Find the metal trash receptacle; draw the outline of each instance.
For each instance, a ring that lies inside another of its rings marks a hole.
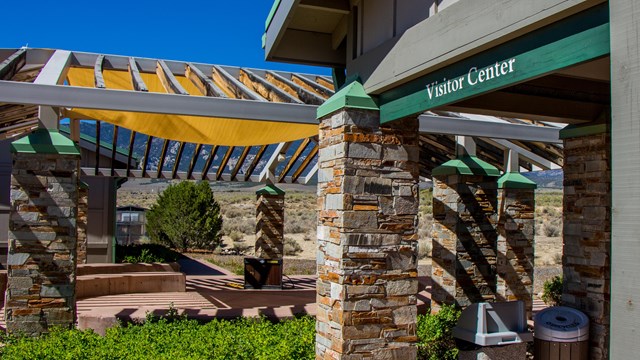
[[[573,308],[559,306],[545,309],[541,311],[535,316],[534,323],[534,355],[536,360],[579,360],[588,359],[589,320],[586,314]]]

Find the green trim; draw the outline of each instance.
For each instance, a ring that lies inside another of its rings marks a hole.
[[[272,184],[270,184],[256,191],[256,195],[269,195],[273,196],[284,195],[285,193],[286,192]]]
[[[79,181],[79,188],[84,189],[89,189],[89,185],[85,182],[83,181]]]
[[[498,188],[505,189],[505,188],[512,189],[537,189],[537,184],[531,180],[527,178],[518,172],[508,172],[503,175],[497,180]]]
[[[24,137],[11,143],[11,152],[16,153],[50,154],[71,155],[80,155],[80,151],[76,144],[65,136],[61,134],[58,130],[41,129],[36,130]]]
[[[267,18],[265,22],[265,32],[267,31],[276,13],[281,2],[281,0],[275,0],[271,8]]]
[[[317,118],[320,119],[340,109],[349,108],[378,111],[379,109],[374,99],[367,94],[361,83],[357,81],[353,81],[332,96],[317,108]]]
[[[564,128],[560,130],[559,135],[560,139],[566,139],[594,135],[606,133],[609,131],[607,124],[598,124],[594,125],[588,125],[584,126],[576,125],[569,125]]]
[[[381,94],[380,99],[381,124],[453,103],[529,80],[580,63],[605,56],[610,53],[609,13],[607,4],[603,4],[515,39],[436,71]],[[483,82],[479,81],[480,71],[487,70],[495,72],[496,64],[507,64],[501,74]],[[447,89],[442,95],[436,96],[434,87],[438,85],[456,84],[457,91]]]
[[[459,158],[448,161],[440,166],[437,167],[432,170],[432,176],[464,175],[475,175],[492,176],[496,177],[500,176],[500,171],[494,166],[474,156],[465,155]]]
[[[261,40],[261,45],[262,49],[265,49],[266,45],[266,33],[263,33]]]

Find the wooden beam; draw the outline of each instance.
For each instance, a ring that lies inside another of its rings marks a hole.
[[[113,135],[112,139],[111,160],[111,176],[115,176],[114,168],[115,170],[115,161],[117,149],[117,141],[119,129],[119,126],[114,125]]]
[[[219,181],[221,178],[225,168],[232,154],[235,149],[235,146],[230,146],[227,150],[218,169],[216,173],[216,181]]]
[[[94,66],[94,75],[95,87],[98,88],[106,88],[105,83],[103,76],[104,55],[98,55]]]
[[[255,100],[260,101],[267,101],[256,93],[248,88],[221,67],[217,65],[213,65],[212,70],[212,77],[215,83],[231,98]]]
[[[300,100],[288,93],[268,82],[254,73],[247,69],[240,69],[239,74],[239,80],[254,91],[261,95],[263,97],[272,102],[295,103],[302,103]]]
[[[295,163],[300,157],[306,148],[310,141],[310,139],[309,138],[305,138],[296,150],[294,154],[293,154],[283,170],[280,174],[278,178],[278,183],[282,182],[287,173],[289,172]]]
[[[172,179],[174,179],[178,170],[182,155],[184,150],[185,142],[180,142],[179,148],[176,157],[172,171],[171,176]]]
[[[319,151],[319,146],[316,144],[312,149],[311,151],[292,175],[291,180],[292,183],[295,183]]]
[[[129,142],[127,162],[126,171],[127,177],[129,176],[131,168],[131,162],[133,154],[133,149],[136,133],[135,131],[131,130],[131,133]]]
[[[156,178],[161,178],[163,168],[170,140],[166,139],[165,138],[163,145],[161,152],[161,153],[158,164],[157,173]]]
[[[226,98],[227,96],[218,86],[193,64],[187,63],[185,66],[185,74],[194,84],[201,92],[204,96],[218,97],[222,97]]]
[[[145,149],[143,165],[142,170],[142,178],[146,177],[146,170],[148,165],[150,152],[152,144],[154,137],[150,135],[147,138],[146,148]]]
[[[251,146],[245,146],[241,155],[238,159],[238,160],[232,172],[230,177],[230,181],[234,181],[235,178],[242,166],[245,161],[247,156],[248,156],[250,149],[251,151]]]
[[[205,180],[211,166],[212,165],[219,148],[220,147],[216,145],[212,145],[209,156],[206,161],[201,174],[201,180]]]
[[[276,73],[272,71],[266,71],[266,79],[273,84],[283,90],[294,96],[296,96],[305,103],[315,105],[321,105],[326,100],[315,93],[308,90],[295,83],[281,75]]]
[[[130,74],[131,78],[132,84],[133,89],[137,91],[148,92],[148,88],[147,88],[145,83],[140,74],[138,67],[134,58],[130,57],[128,60],[128,70]]]
[[[27,49],[23,48],[17,51],[0,63],[0,80],[10,80],[18,71],[21,68],[26,64],[26,57]]]
[[[190,95],[182,86],[175,77],[171,71],[163,60],[158,60],[156,67],[156,73],[158,77],[166,92],[168,93],[184,95]]]
[[[96,121],[96,131],[95,152],[95,173],[97,176],[97,174],[99,167],[100,149],[100,145],[101,125],[101,121]],[[112,162],[113,164],[113,159]]]
[[[316,79],[315,79],[317,83],[332,91],[335,91],[334,84],[323,77],[321,76],[316,76]]]
[[[251,164],[245,173],[244,182],[248,181],[259,162],[262,158],[268,146],[266,145],[262,145],[254,157],[251,163]]]
[[[331,40],[332,49],[336,51],[343,42],[347,36],[348,31],[349,15],[343,15],[340,21],[332,33]]]
[[[309,79],[303,76],[295,74],[292,74],[292,81],[297,84],[308,90],[316,93],[323,98],[326,99],[333,95],[333,91],[326,87],[318,83],[316,83]]]
[[[192,175],[193,171],[198,159],[198,157],[200,153],[203,146],[202,144],[197,144],[193,154],[192,157],[188,170],[187,175],[187,179],[190,179]]]

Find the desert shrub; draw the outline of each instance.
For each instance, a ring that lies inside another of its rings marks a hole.
[[[546,207],[552,207],[557,208],[563,206],[563,193],[560,191],[537,191],[536,194],[535,199],[537,206]]]
[[[233,242],[240,242],[244,241],[244,238],[242,233],[236,230],[232,230],[228,235]]]
[[[562,263],[563,256],[562,253],[555,253],[553,256],[554,263],[557,265],[561,265]]]
[[[296,240],[290,237],[285,237],[284,242],[284,254],[289,256],[293,256],[298,254],[299,253],[303,250]]]
[[[147,222],[149,234],[153,242],[179,249],[184,252],[187,248],[213,250],[220,244],[223,221],[220,211],[220,206],[214,198],[212,190],[207,182],[201,182],[197,184],[187,181],[183,181],[176,185],[171,185],[159,195],[158,199],[147,214]]]
[[[132,263],[175,262],[182,255],[160,244],[139,244],[137,245],[116,245],[116,262],[121,263]]]
[[[560,225],[555,223],[556,222],[548,222],[542,225],[542,227],[544,235],[548,237],[556,237],[561,235],[561,227]]]
[[[547,305],[554,306],[559,305],[561,301],[562,294],[563,280],[562,276],[556,276],[544,282],[542,299]]]
[[[3,360],[34,359],[175,359],[256,359],[260,360],[273,359],[315,359],[315,322],[313,318],[305,316],[276,323],[271,322],[263,318],[244,318],[236,320],[214,320],[203,325],[194,320],[179,319],[175,321],[169,321],[164,318],[139,325],[131,325],[110,328],[103,337],[91,331],[53,329],[49,334],[37,338],[5,336],[0,341],[6,344],[0,348],[0,356]]]
[[[236,217],[232,218],[226,218],[223,224],[223,233],[229,234],[234,231],[236,231],[242,234],[250,235],[251,234],[255,234],[256,226],[256,222],[255,217]]]
[[[424,259],[430,256],[431,252],[431,239],[422,239],[419,241],[418,248],[418,258],[420,259]]]
[[[285,275],[315,275],[317,272],[317,265],[316,260],[306,259],[297,259],[293,258],[291,259],[287,259],[283,261],[283,271]]]
[[[452,332],[460,316],[460,311],[454,307],[444,305],[437,314],[432,314],[428,311],[426,315],[418,315],[417,324],[417,334],[419,339],[418,346],[418,358],[428,360],[454,360],[458,358],[458,351]]]
[[[431,214],[432,212],[432,202],[433,198],[432,193],[432,189],[424,189],[419,191],[419,213],[424,214]]]

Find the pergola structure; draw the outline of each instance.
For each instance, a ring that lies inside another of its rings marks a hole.
[[[205,64],[56,50],[22,48],[0,50],[0,136],[7,151],[3,151],[2,186],[8,191],[11,173],[11,198],[5,190],[2,194],[1,232],[10,236],[0,238],[9,247],[7,265],[9,273],[8,328],[34,333],[45,331],[50,324],[67,324],[73,320],[75,247],[85,221],[90,245],[92,236],[99,239],[100,251],[107,253],[114,228],[109,228],[115,208],[115,191],[121,178],[141,178],[307,184],[325,180],[326,172],[319,172],[318,108],[335,94],[333,81],[323,76]],[[417,118],[419,163],[420,177],[430,179],[434,168],[456,157],[462,143],[477,143],[477,157],[506,173],[513,171],[556,168],[563,165],[562,149],[558,126],[545,122],[469,115],[447,112],[425,112]],[[83,195],[77,179],[88,182],[88,208],[82,211]],[[20,296],[37,288],[37,305],[33,307]],[[93,134],[81,133],[81,121],[93,125]],[[84,259],[91,261],[109,261],[92,254],[90,247]],[[124,136],[127,146],[119,150],[118,143]],[[52,263],[56,264],[54,275],[46,271]],[[11,161],[8,150],[10,141],[13,154]],[[142,153],[134,154],[135,148],[144,148]],[[77,144],[90,151],[79,152]],[[77,215],[88,212],[88,220]]]

